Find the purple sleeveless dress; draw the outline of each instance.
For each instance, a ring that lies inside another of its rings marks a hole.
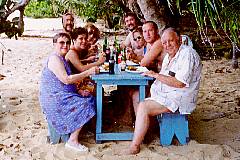
[[[43,111],[46,116],[48,122],[55,128],[57,133],[62,134],[66,134],[74,132],[77,129],[81,127],[91,119],[95,114],[95,99],[93,96],[83,97],[77,93],[75,84],[69,84],[67,85],[63,83],[56,77],[54,73],[49,70],[47,66],[48,59],[43,69],[41,77],[39,101]],[[51,54],[53,55],[57,55],[64,64],[66,70],[68,75],[72,73],[69,65],[65,58],[60,56],[56,54]]]

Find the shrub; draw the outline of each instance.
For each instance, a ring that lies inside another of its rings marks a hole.
[[[27,16],[37,18],[55,17],[57,16],[54,14],[51,1],[47,0],[32,0],[34,1],[30,1],[30,2],[25,9],[24,14]]]

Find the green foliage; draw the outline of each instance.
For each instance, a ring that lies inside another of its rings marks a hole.
[[[26,16],[37,18],[50,17],[56,17],[56,15],[55,15],[53,10],[52,3],[50,0],[32,0],[34,1],[30,1],[30,2],[25,9],[25,12],[24,12]]]
[[[188,3],[187,8],[183,8],[193,13],[195,17],[197,23],[201,32],[205,34],[207,29],[210,27],[212,27],[218,35],[219,30],[223,30],[228,37],[231,42],[234,43],[239,43],[239,38],[238,38],[240,26],[240,0],[213,0],[215,1],[207,0],[175,0],[173,3],[173,0],[167,0],[170,8],[174,2],[175,2],[181,13],[181,8],[183,3]]]
[[[2,9],[2,8],[5,4],[7,0],[0,0],[0,9]]]
[[[28,5],[25,10],[25,15],[28,16],[36,18],[45,17],[57,17],[63,14],[66,10],[74,12],[77,16],[84,17],[89,21],[95,22],[98,18],[106,19],[104,20],[109,22],[107,23],[112,23],[110,28],[114,27],[118,24],[119,20],[119,17],[121,17],[123,13],[123,12],[117,1],[112,0],[108,1],[102,0],[32,0]]]
[[[1,17],[0,22],[0,34],[3,33],[4,33],[10,38],[12,38],[14,35],[17,40],[17,33],[19,37],[20,36],[22,36],[20,35],[24,32],[18,28],[18,23],[19,17],[14,17],[16,18],[12,18],[16,20],[15,21],[13,20],[12,22],[8,20],[2,19]]]
[[[229,0],[229,1],[224,3],[222,7],[222,11],[219,13],[219,17],[221,24],[221,25],[225,32],[230,32],[230,37],[233,41],[234,43],[238,43],[239,45],[239,36],[238,38],[240,31],[239,32],[240,26],[240,13],[239,9],[240,5],[240,0]]]

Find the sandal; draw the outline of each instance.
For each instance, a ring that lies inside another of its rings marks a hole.
[[[72,149],[79,152],[84,153],[88,153],[89,151],[88,147],[85,146],[80,144],[76,144],[68,141],[67,143],[66,141],[65,147],[71,149]]]

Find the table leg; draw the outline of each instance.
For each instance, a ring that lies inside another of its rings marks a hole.
[[[102,132],[102,97],[103,99],[102,94],[102,86],[101,84],[97,84],[97,96],[96,94],[97,98],[96,96],[97,100],[97,114],[96,129],[96,143],[100,143],[102,142],[98,140],[97,134],[101,134]]]
[[[140,85],[139,88],[139,100],[142,101],[145,99],[145,85]]]

